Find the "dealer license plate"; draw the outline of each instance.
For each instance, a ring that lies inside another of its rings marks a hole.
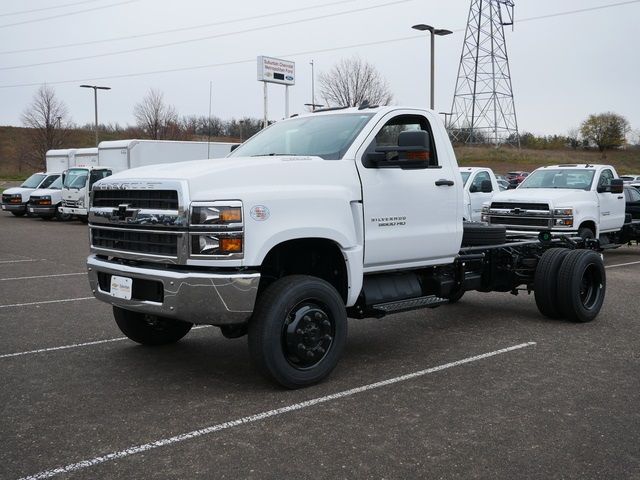
[[[112,275],[110,285],[110,295],[114,297],[129,300],[131,299],[132,287],[132,278],[123,277]]]

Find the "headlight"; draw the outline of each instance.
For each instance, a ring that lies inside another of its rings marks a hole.
[[[80,207],[84,207],[84,198],[79,198],[77,201],[77,206]]]
[[[193,202],[191,206],[190,219],[190,242],[191,256],[202,258],[212,258],[219,257],[239,259],[243,257],[244,236],[242,202],[238,201],[218,201],[214,202]]]
[[[196,226],[201,225],[221,225],[242,224],[242,211],[241,206],[217,205],[197,205],[192,206],[191,219],[191,224]]]
[[[490,209],[490,206],[486,205],[482,207],[482,209],[481,213],[484,214],[488,214]]]
[[[573,209],[571,208],[566,208],[564,209],[554,209],[553,214],[554,212],[554,216],[572,216],[573,214]]]
[[[37,203],[40,205],[51,205],[51,197],[49,196],[42,196]]]

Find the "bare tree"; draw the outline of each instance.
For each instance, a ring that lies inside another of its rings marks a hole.
[[[45,157],[48,150],[61,147],[69,132],[70,121],[68,117],[68,110],[65,104],[56,97],[54,89],[46,85],[42,85],[35,94],[32,103],[22,112],[22,124],[29,129],[31,147],[26,157],[27,161],[37,168],[45,167]]]
[[[568,146],[572,148],[573,150],[577,150],[582,144],[580,128],[575,127],[568,130],[567,141]]]
[[[334,106],[358,106],[367,101],[371,104],[388,105],[393,100],[393,96],[386,81],[374,66],[356,56],[348,59],[344,59],[334,65],[332,69],[319,75],[319,88],[321,96],[327,105]]]
[[[141,102],[136,104],[133,111],[137,126],[142,129],[149,138],[154,139],[160,139],[167,138],[169,132],[175,130],[174,126],[178,123],[178,114],[174,107],[164,102],[164,95],[160,90],[150,89]]]

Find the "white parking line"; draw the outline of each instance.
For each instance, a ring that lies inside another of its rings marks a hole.
[[[44,261],[47,259],[25,259],[23,260],[8,260],[0,261],[0,264],[19,263],[24,262],[31,262]]]
[[[30,279],[47,278],[54,277],[73,276],[82,275],[86,275],[86,272],[79,272],[77,273],[72,273],[58,274],[46,275],[30,276],[20,277],[16,277],[0,278],[0,281],[24,280]]]
[[[440,371],[535,345],[536,341],[521,344],[471,357],[419,371],[358,387],[306,401],[244,417],[178,435],[131,447],[125,449],[64,466],[40,472],[20,479],[21,480],[37,480],[49,478],[61,474],[73,472],[98,465],[106,462],[145,452],[153,449],[170,445],[235,427],[260,421],[268,418],[303,409],[327,402],[349,397],[360,393],[417,378]]]
[[[0,354],[0,359],[33,354],[44,353],[68,349],[77,348],[121,341],[128,340],[128,337],[118,337],[114,338],[94,341],[75,344],[72,344],[54,347],[44,348],[34,350],[18,352],[6,354]],[[192,328],[192,331],[195,330],[212,327],[211,325],[200,325]]]
[[[14,304],[4,305],[0,305],[0,308],[4,308],[19,307],[36,305],[56,303],[60,303],[76,301],[91,300],[96,298],[92,296],[90,297],[83,297],[67,299],[54,300],[44,301],[33,302]]]
[[[631,265],[640,264],[640,261],[634,261],[636,262],[631,262],[620,264],[611,265],[604,267],[607,268],[614,268],[618,267],[627,266]]]

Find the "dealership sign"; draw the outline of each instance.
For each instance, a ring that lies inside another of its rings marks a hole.
[[[295,63],[290,61],[264,56],[257,56],[257,71],[258,81],[288,85],[295,85]]]

